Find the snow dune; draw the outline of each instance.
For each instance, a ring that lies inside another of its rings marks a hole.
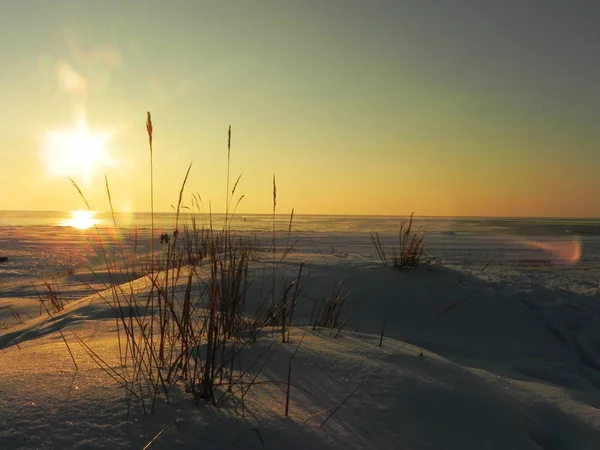
[[[0,309],[8,329],[0,331],[0,448],[142,448],[158,435],[149,448],[255,448],[332,449],[336,448],[477,449],[600,449],[600,313],[597,296],[566,290],[550,289],[540,284],[510,282],[481,272],[481,276],[440,266],[399,272],[372,261],[305,254],[287,262],[284,269],[293,277],[302,258],[310,275],[297,310],[290,344],[272,343],[279,335],[264,330],[255,344],[242,352],[242,364],[247,367],[256,362],[252,377],[262,367],[246,399],[244,415],[230,407],[214,407],[208,404],[194,405],[181,384],[172,385],[170,404],[161,398],[154,414],[144,416],[134,404],[126,424],[127,396],[117,382],[92,361],[75,334],[108,364],[118,368],[118,344],[113,310],[90,287],[100,288],[102,279],[86,278],[88,285],[76,284],[76,276],[62,279],[79,298],[51,319],[34,311],[40,306],[26,286],[12,285],[13,297],[4,297],[0,302],[33,317],[21,324],[11,322],[5,310]],[[340,280],[348,297],[344,315],[348,320],[340,335],[308,326],[315,299],[329,295]],[[289,361],[298,346],[293,362],[289,417],[284,417],[286,383]],[[140,295],[149,288],[146,278],[132,282]],[[69,344],[79,368],[76,372],[59,329]],[[249,294],[257,300],[263,295],[257,282]],[[382,348],[378,346],[384,318],[386,322]],[[324,425],[331,410],[348,399]],[[260,277],[262,268],[255,268],[254,276]]]

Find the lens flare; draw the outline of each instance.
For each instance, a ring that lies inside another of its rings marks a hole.
[[[536,261],[554,264],[573,265],[579,262],[582,257],[582,243],[579,236],[572,236],[568,238],[563,238],[552,240],[536,240],[512,236],[514,237],[506,238],[506,242],[515,245],[526,247],[539,252],[543,252],[544,256],[541,260],[538,253],[530,262]],[[529,257],[525,256],[523,261],[530,261]]]
[[[94,212],[83,210],[71,211],[71,217],[61,222],[61,226],[77,228],[78,229],[87,229],[92,227],[101,222],[94,218]]]
[[[532,248],[542,250],[550,254],[556,262],[568,265],[574,265],[581,259],[582,253],[582,247],[580,238],[575,235],[572,239],[549,242],[537,241],[530,241],[526,242],[526,245]]]

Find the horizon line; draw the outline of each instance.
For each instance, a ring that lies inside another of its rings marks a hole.
[[[551,219],[574,220],[600,220],[600,217],[582,216],[559,216],[555,215],[539,216],[482,215],[420,215],[414,214],[414,218],[431,218],[448,219],[452,218],[469,219]],[[294,213],[294,217],[300,216],[321,217],[379,217],[384,218],[403,217],[401,218],[410,217],[411,214],[335,214],[313,213]],[[0,213],[70,213],[75,210],[22,210],[0,209]],[[233,216],[262,216],[273,217],[272,213],[238,213],[229,215]],[[214,212],[210,213],[204,212],[198,212],[180,211],[179,215],[198,214],[226,215],[226,212]],[[153,214],[149,211],[114,211],[115,214],[141,214],[148,215]],[[173,211],[155,211],[154,214],[178,214]],[[92,210],[93,213],[100,214],[110,214],[111,211]],[[276,213],[275,216],[282,216],[289,217],[291,213]]]

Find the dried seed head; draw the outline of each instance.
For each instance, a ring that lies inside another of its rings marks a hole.
[[[273,211],[275,211],[276,205],[276,183],[275,174],[273,174]]]
[[[148,134],[150,147],[152,147],[152,143],[153,127],[152,123],[151,114],[150,112],[147,112],[146,128]]]
[[[147,112],[147,119],[146,124],[147,132],[149,137],[152,137],[153,128],[152,124],[151,113],[149,112]]]
[[[229,125],[228,132],[228,151],[230,151],[231,139],[231,125]]]

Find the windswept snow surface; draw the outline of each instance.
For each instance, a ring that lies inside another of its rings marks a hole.
[[[504,244],[451,234],[432,235],[431,247],[442,264],[399,272],[376,261],[366,235],[301,235],[294,253],[278,268],[277,279],[296,276],[302,260],[309,276],[296,312],[290,343],[280,344],[278,334],[265,329],[254,344],[241,352],[242,367],[249,368],[248,381],[258,374],[245,400],[244,412],[230,406],[195,405],[180,382],[170,387],[170,403],[160,396],[153,414],[144,415],[135,400],[128,409],[128,396],[120,385],[94,362],[77,339],[76,335],[106,363],[120,371],[117,335],[113,311],[98,293],[109,276],[99,269],[94,276],[84,272],[54,279],[71,303],[52,318],[40,313],[35,281],[16,276],[0,286],[0,367],[0,449],[75,448],[142,448],[152,441],[150,448],[271,449],[364,449],[600,449],[600,326],[598,240],[594,236],[578,241],[583,250],[576,262],[567,262],[563,252],[502,237]],[[346,323],[341,333],[307,326],[316,300],[329,296],[339,282],[348,296],[343,316]],[[258,302],[269,290],[270,261],[255,266],[250,276],[267,282],[253,284],[248,296]],[[292,367],[289,417],[284,416],[288,364],[297,348]],[[146,278],[131,283],[142,297],[149,287]],[[79,370],[74,365],[63,338],[67,341]],[[384,321],[383,346],[378,347]],[[328,421],[328,415],[343,403]],[[12,311],[21,315],[21,324]]]

